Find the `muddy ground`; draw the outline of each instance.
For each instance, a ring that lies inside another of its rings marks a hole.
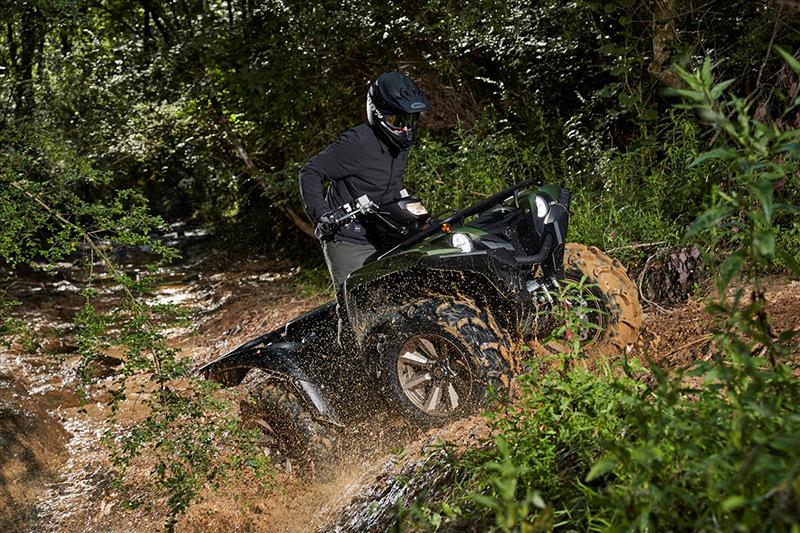
[[[113,484],[114,474],[99,438],[107,428],[106,389],[119,362],[112,353],[101,361],[102,378],[90,389],[91,401],[82,409],[77,393],[77,361],[71,318],[84,302],[80,294],[83,276],[77,266],[64,264],[53,279],[31,274],[18,280],[10,292],[25,303],[18,311],[46,338],[43,348],[32,354],[18,343],[0,352],[0,429],[8,440],[0,443],[0,529],[7,531],[59,532],[64,531],[111,532],[159,531],[165,517],[163,504],[150,512],[123,510]],[[397,481],[425,460],[422,452],[442,438],[463,447],[476,444],[488,432],[481,418],[475,417],[403,442],[392,432],[359,436],[354,444],[328,481],[313,483],[298,474],[297,468],[277,458],[278,475],[270,488],[249,478],[229,480],[219,492],[206,491],[204,501],[194,505],[177,526],[177,531],[255,531],[262,532],[365,531],[379,529],[399,498],[413,496],[415,486]],[[198,365],[325,302],[324,295],[301,299],[293,282],[300,272],[292,263],[259,257],[236,259],[207,252],[202,234],[184,243],[184,262],[164,273],[164,282],[155,294],[160,301],[176,303],[191,311],[193,328],[175,329],[171,334],[171,341]],[[646,353],[663,368],[679,368],[710,355],[709,322],[700,299],[695,297],[682,304],[647,308],[642,333],[634,354]],[[767,296],[776,331],[800,328],[800,282],[774,278],[768,282]],[[122,405],[121,423],[132,423],[142,414],[142,403],[134,397]],[[110,291],[105,299],[112,305],[115,295]],[[402,446],[402,455],[392,454]],[[228,398],[237,401],[235,391]]]

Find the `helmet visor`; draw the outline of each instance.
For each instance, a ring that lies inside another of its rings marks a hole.
[[[400,114],[388,115],[386,118],[387,122],[393,127],[397,129],[403,129],[405,126],[409,129],[413,129],[416,125],[418,121],[419,117],[419,113],[413,113],[411,114]]]

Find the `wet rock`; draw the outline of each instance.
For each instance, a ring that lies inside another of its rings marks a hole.
[[[94,356],[94,358],[89,365],[89,369],[94,380],[106,378],[116,374],[118,370],[124,361],[120,358],[119,358],[99,353]]]
[[[42,348],[45,353],[56,355],[71,354],[75,353],[79,350],[77,344],[61,338],[57,338],[55,339],[50,339],[43,344]]]
[[[0,374],[0,510],[0,531],[17,531],[24,530],[29,511],[35,497],[55,475],[56,469],[65,452],[64,445],[71,435],[52,417],[45,411],[37,400],[29,395],[27,389],[12,376]]]

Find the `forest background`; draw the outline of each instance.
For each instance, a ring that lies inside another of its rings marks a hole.
[[[127,295],[119,313],[103,318],[90,303],[78,317],[81,354],[88,363],[108,343],[126,346],[124,369],[111,403],[124,399],[126,378],[145,373],[159,384],[146,422],[111,453],[120,472],[152,442],[176,444],[154,459],[158,489],[169,496],[171,528],[216,468],[213,441],[236,426],[205,424],[214,409],[213,391],[168,386],[191,375],[190,363],[177,357],[160,332],[174,310],[147,304],[147,281],[127,277],[106,254],[115,245],[146,245],[167,256],[175,255],[152,240],[172,222],[187,221],[214,229],[217,245],[235,254],[269,253],[322,267],[299,196],[296,176],[303,163],[347,129],[363,121],[366,86],[381,72],[398,69],[416,79],[433,104],[409,160],[405,182],[433,211],[464,206],[530,176],[565,185],[573,191],[570,240],[598,246],[635,265],[655,248],[686,244],[686,232],[715,234],[700,245],[709,265],[718,272],[720,328],[721,355],[713,379],[741,395],[725,402],[715,381],[696,404],[682,400],[681,380],[655,373],[655,389],[635,381],[600,381],[567,371],[542,377],[542,383],[609,408],[593,415],[596,404],[581,407],[592,423],[568,425],[561,444],[572,451],[578,435],[588,443],[575,465],[537,456],[538,443],[528,440],[539,425],[520,436],[521,423],[548,425],[561,416],[541,407],[558,397],[527,388],[528,405],[506,415],[505,440],[464,462],[471,488],[489,499],[460,497],[459,508],[510,531],[519,523],[552,525],[553,517],[584,510],[588,522],[649,524],[660,504],[641,496],[640,485],[666,480],[668,498],[684,498],[693,529],[719,528],[752,518],[755,530],[773,495],[775,524],[797,524],[797,458],[798,382],[779,361],[798,347],[790,346],[794,333],[772,341],[759,295],[741,316],[724,292],[745,263],[761,272],[786,267],[799,273],[798,172],[796,139],[800,30],[800,4],[794,0],[675,0],[410,2],[251,0],[29,0],[0,3],[0,252],[5,285],[24,269],[50,269],[78,249],[100,258]],[[732,449],[734,455],[716,454],[724,482],[678,478],[687,472],[703,472],[708,454],[691,443],[704,433],[705,415],[723,427],[702,450]],[[433,530],[456,507],[454,501],[415,507],[416,528]],[[544,474],[580,470],[576,479],[604,478],[614,490],[601,494],[578,483],[561,495],[562,480]],[[783,431],[788,438],[765,453],[764,470],[751,469],[746,456]],[[9,301],[1,300],[0,335],[24,333]],[[753,338],[763,341],[769,364],[749,358]],[[662,430],[678,419],[684,432],[648,433],[655,421]],[[725,425],[742,422],[760,430],[742,434]],[[662,456],[672,445],[677,452],[672,471]],[[788,400],[771,411],[763,406],[785,396]],[[546,507],[534,487],[549,488]],[[599,430],[593,421],[605,416],[612,422]],[[602,452],[614,459],[594,464]],[[600,513],[583,502],[601,502]],[[517,498],[517,481],[528,496]]]
[[[687,170],[687,162],[719,140],[715,134],[704,133],[694,112],[673,109],[677,99],[664,94],[664,88],[681,86],[672,63],[691,69],[708,57],[714,62],[717,79],[736,79],[728,90],[752,105],[756,118],[770,116],[781,104],[778,94],[797,96],[795,77],[771,46],[797,49],[800,14],[796,2],[775,0],[508,2],[321,2],[208,0],[140,1],[28,0],[0,6],[0,161],[5,170],[36,162],[31,181],[65,183],[54,175],[79,167],[96,175],[72,190],[90,203],[105,202],[126,188],[147,200],[151,212],[169,221],[188,219],[220,227],[235,227],[235,243],[288,250],[309,249],[311,227],[298,197],[297,174],[302,164],[345,130],[363,121],[366,86],[382,71],[401,70],[417,80],[434,105],[423,118],[422,136],[413,150],[406,177],[408,188],[421,195],[432,209],[462,206],[531,175],[568,186],[575,193],[573,240],[607,249],[656,241],[677,242],[719,181],[706,166]],[[800,230],[790,223],[779,238],[798,241]],[[794,114],[778,124],[787,130],[800,125]],[[9,186],[10,171],[3,171],[4,189]],[[796,194],[779,183],[778,192]]]

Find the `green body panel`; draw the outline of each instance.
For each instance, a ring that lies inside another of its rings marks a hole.
[[[451,232],[432,235],[414,247],[377,262],[369,263],[351,274],[347,281],[347,290],[350,291],[365,283],[370,282],[392,273],[411,268],[417,264],[422,257],[460,253],[460,249],[451,246],[447,240],[448,235],[454,233],[463,233],[478,237],[484,236],[488,233],[479,227],[468,225],[452,226]],[[540,188],[532,188],[518,195],[517,200],[521,209],[526,212],[536,212],[536,196],[540,191],[555,200],[560,196],[561,188],[556,185],[546,185]]]
[[[550,184],[541,187],[537,192],[541,192],[545,194],[555,201],[559,201],[558,200],[561,194],[562,188],[556,185]]]
[[[471,226],[458,226],[460,227],[453,228],[450,233],[461,233],[468,234],[479,237],[483,236],[487,234],[487,232],[477,227]]]
[[[520,207],[526,212],[536,212],[536,206],[535,199],[538,191],[530,191],[532,192],[519,196],[519,203]]]
[[[404,251],[380,261],[368,264],[354,272],[348,277],[347,286],[349,291],[361,284],[372,281],[388,274],[410,268],[417,264],[422,257],[440,255],[459,253],[460,249],[451,246],[433,245],[429,243],[422,243],[421,245],[410,250]]]

